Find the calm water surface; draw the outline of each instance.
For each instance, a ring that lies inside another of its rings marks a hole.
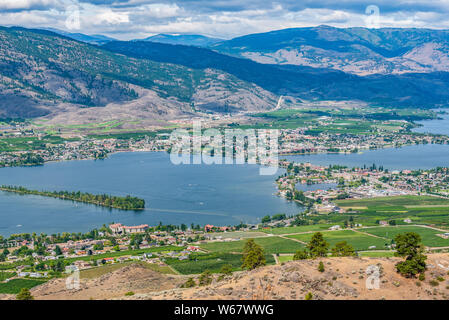
[[[67,232],[84,232],[111,222],[117,222],[133,225],[145,223],[153,225],[159,222],[177,224],[185,223],[227,225],[243,222],[254,223],[261,217],[278,213],[296,214],[303,210],[296,204],[285,200],[274,195],[277,190],[274,182],[277,176],[260,176],[258,165],[173,165],[166,153],[138,153],[116,153],[107,159],[99,161],[73,161],[49,163],[39,167],[0,168],[0,184],[19,185],[38,190],[63,190],[88,192],[97,194],[104,193],[121,196],[129,194],[145,199],[147,209],[142,212],[122,211],[57,199],[0,192],[0,234],[5,235],[26,232],[48,233]]]

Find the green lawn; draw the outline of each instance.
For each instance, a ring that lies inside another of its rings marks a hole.
[[[367,235],[362,234],[351,230],[343,230],[341,231],[334,231],[322,232],[325,240],[332,246],[339,242],[344,241],[353,246],[355,250],[367,250],[371,246],[376,246],[376,249],[384,249],[386,244],[390,244],[390,241],[377,238]],[[297,239],[305,242],[309,242],[313,235],[313,232],[308,234],[303,234],[293,235],[287,236],[290,238]]]
[[[364,229],[364,232],[375,235],[383,237],[390,239],[394,239],[395,236],[401,233],[414,232],[418,234],[422,237],[422,241],[424,245],[431,247],[440,247],[449,246],[449,239],[444,239],[435,235],[443,232],[423,227],[415,226],[398,226],[396,227],[380,227],[370,228]]]
[[[292,240],[286,239],[279,237],[264,237],[262,238],[255,238],[255,242],[264,248],[265,254],[288,253],[295,253],[299,249],[304,247],[302,244]],[[241,253],[245,243],[245,239],[240,241],[224,242],[216,242],[204,244],[199,247],[209,251],[214,252],[228,252]]]
[[[43,280],[13,279],[6,283],[0,283],[0,293],[7,294],[18,294],[22,288],[26,288],[30,289],[41,284],[45,283],[47,281]]]

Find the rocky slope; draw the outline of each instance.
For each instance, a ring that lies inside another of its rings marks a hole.
[[[79,109],[110,106],[111,104],[122,105],[125,112],[127,104],[133,101],[145,100],[141,92],[152,92],[157,98],[152,100],[151,104],[142,103],[142,110],[131,116],[156,118],[171,117],[192,112],[192,103],[197,108],[217,109],[224,108],[235,110],[265,110],[271,108],[277,99],[274,95],[252,84],[220,71],[194,70],[183,66],[127,57],[47,31],[16,28],[0,28],[0,117],[34,117],[64,113],[68,109]],[[96,119],[102,119],[111,113],[97,108],[94,113]]]
[[[80,290],[66,290],[64,279],[57,279],[32,289],[31,292],[36,299],[155,299],[195,300],[208,299],[244,300],[259,299],[303,300],[310,291],[314,299],[343,300],[375,300],[379,299],[420,300],[449,299],[449,254],[428,254],[428,270],[424,281],[405,278],[396,273],[395,266],[399,258],[330,258],[319,260],[291,261],[281,265],[269,266],[250,271],[237,272],[220,280],[216,274],[211,285],[186,289],[180,287],[189,277],[177,275],[162,275],[146,268],[140,264],[130,265],[94,278],[81,279]],[[374,273],[366,271],[374,267],[379,267],[379,289],[367,287],[367,282]],[[317,269],[320,260],[324,263],[325,271],[321,273]],[[430,284],[438,277],[443,277],[444,281],[436,281],[437,285]],[[3,295],[1,299],[14,299],[13,295]],[[133,296],[124,296],[129,291],[135,292]]]

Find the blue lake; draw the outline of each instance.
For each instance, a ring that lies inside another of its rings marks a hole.
[[[449,145],[432,145],[417,145],[407,146],[400,148],[391,148],[363,151],[362,153],[350,154],[322,154],[302,155],[280,156],[283,158],[301,163],[306,163],[308,162],[319,165],[342,165],[350,167],[362,167],[365,165],[368,167],[374,164],[378,166],[382,165],[386,168],[393,170],[410,169],[427,169],[440,166],[445,167],[449,167]]]
[[[48,234],[62,232],[84,232],[111,222],[118,222],[131,225],[146,223],[152,225],[162,222],[166,224],[197,224],[234,225],[241,222],[254,223],[267,214],[285,213],[290,215],[299,213],[303,209],[296,204],[274,195],[277,191],[274,181],[277,176],[260,176],[258,165],[173,165],[167,153],[138,153],[116,153],[105,160],[97,161],[92,160],[49,163],[39,167],[21,167],[0,169],[0,184],[25,186],[30,189],[80,191],[98,194],[103,193],[120,196],[128,194],[145,199],[147,209],[142,212],[122,211],[57,199],[0,192],[0,234],[5,235],[28,232],[44,232]],[[279,170],[279,175],[285,171]]]
[[[427,120],[419,121],[415,122],[422,125],[422,126],[418,128],[412,129],[412,131],[422,133],[427,133],[438,134],[449,135],[449,114],[439,114],[439,118],[442,118],[439,120]],[[447,111],[447,109],[443,109],[441,110]]]

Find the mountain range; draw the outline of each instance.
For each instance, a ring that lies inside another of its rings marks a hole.
[[[197,37],[160,36],[139,41],[116,41],[108,37],[70,34],[46,30],[33,30],[17,27],[0,27],[0,117],[38,117],[47,115],[57,117],[65,116],[92,120],[113,115],[130,118],[173,119],[180,115],[194,114],[198,110],[210,112],[230,112],[267,110],[274,107],[279,96],[290,96],[294,101],[347,100],[385,106],[430,108],[447,104],[449,100],[449,76],[442,62],[437,65],[435,54],[427,55],[428,64],[419,64],[399,63],[399,57],[408,57],[433,43],[440,45],[439,54],[449,59],[444,49],[448,41],[447,32],[422,29],[365,29],[361,28],[339,29],[323,26],[314,28],[289,29],[262,34],[250,35],[226,41]],[[276,52],[301,50],[312,47],[321,54],[313,54],[314,64],[307,60],[285,60],[274,58]],[[361,61],[370,60],[376,67],[367,67]],[[397,64],[380,70],[385,61]],[[181,42],[188,45],[161,43],[165,41]],[[357,70],[346,70],[351,66]]]
[[[213,45],[225,41],[222,39],[208,37],[201,35],[177,35],[163,34],[159,34],[154,36],[152,36],[142,40],[146,41],[155,42],[159,43],[174,44],[194,46],[201,47],[208,47]]]
[[[309,28],[294,28],[244,36],[212,45],[211,48],[220,52],[250,59],[257,62],[270,64],[295,65],[334,69],[358,75],[382,74],[425,73],[441,71],[449,71],[449,30],[390,28],[373,29],[363,28],[338,28],[327,26],[320,26]]]

